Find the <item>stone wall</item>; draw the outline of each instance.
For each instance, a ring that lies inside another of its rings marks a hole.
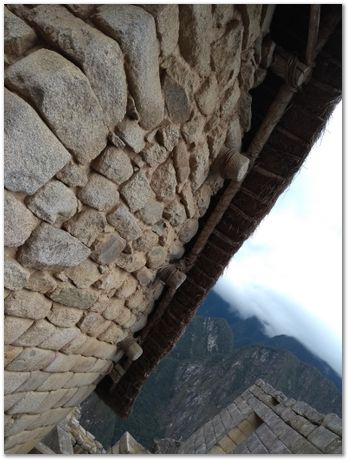
[[[250,89],[260,83],[266,74],[262,43],[269,21],[266,5],[66,5],[45,5],[27,6],[15,4],[5,8],[5,294],[5,448],[8,453],[26,453],[93,390],[100,379],[109,372],[120,343],[143,327],[164,287],[158,276],[159,270],[182,259],[185,254],[185,246],[198,232],[201,218],[207,211],[211,198],[223,185],[223,179],[212,167],[223,147],[240,152],[242,135],[250,128],[251,112]]]

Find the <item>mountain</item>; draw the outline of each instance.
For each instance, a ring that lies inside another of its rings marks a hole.
[[[154,438],[168,437],[177,439],[189,437],[194,431],[232,401],[258,378],[262,378],[290,397],[305,401],[322,412],[335,412],[341,416],[341,394],[332,382],[320,374],[318,370],[299,360],[294,354],[262,345],[235,347],[237,333],[233,332],[226,317],[215,318],[197,315],[188,326],[184,335],[171,353],[164,358],[145,384],[135,404],[133,413],[125,420],[119,418],[94,394],[82,404],[82,424],[90,431],[107,447],[115,443],[125,431],[129,431],[138,441],[148,448],[152,447]],[[255,336],[259,337],[259,331]]]

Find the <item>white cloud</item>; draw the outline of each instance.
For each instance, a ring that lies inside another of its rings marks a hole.
[[[244,316],[256,315],[262,320],[270,324],[269,333],[285,334],[294,336],[310,349],[328,362],[336,371],[341,372],[342,314],[342,179],[342,108],[340,104],[336,109],[323,134],[312,150],[304,165],[288,189],[280,198],[271,212],[232,260],[221,279],[217,283],[215,289],[223,295],[226,300],[230,299]]]

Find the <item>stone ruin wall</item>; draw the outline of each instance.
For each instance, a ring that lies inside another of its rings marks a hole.
[[[144,326],[164,286],[157,276],[158,270],[183,258],[186,245],[198,231],[200,220],[207,210],[212,196],[223,186],[223,178],[211,168],[223,146],[239,153],[243,134],[250,128],[251,112],[250,89],[260,83],[266,75],[267,60],[263,55],[262,38],[267,31],[267,6],[255,5],[98,5],[51,5],[34,6],[10,5],[5,9],[5,246],[5,448],[8,453],[27,453],[60,421],[91,393],[100,379],[111,370],[119,343]]]

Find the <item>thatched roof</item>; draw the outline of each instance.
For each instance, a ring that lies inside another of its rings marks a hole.
[[[342,79],[342,67],[341,44],[342,40],[341,5],[324,5],[322,9],[318,40],[324,45],[315,60],[315,66],[310,80],[297,92],[251,167],[239,190],[229,202],[221,216],[212,223],[211,216],[224,198],[224,190],[216,198],[203,220],[202,227],[210,225],[209,237],[199,253],[194,255],[194,261],[183,284],[174,292],[166,292],[160,298],[153,318],[141,333],[140,342],[143,348],[143,355],[129,366],[125,374],[115,386],[108,376],[100,384],[97,390],[104,400],[122,416],[128,415],[141,387],[159,361],[171,350],[232,257],[256,228],[260,222],[269,212],[282,192],[286,189],[301,166],[324,127],[327,120],[341,97]],[[285,49],[296,54],[301,59],[305,55],[309,18],[309,5],[285,5],[277,7],[271,28],[271,34],[274,41]],[[243,140],[243,149],[246,153],[282,83],[279,77],[269,73],[263,84],[253,90],[252,116],[252,128]]]

